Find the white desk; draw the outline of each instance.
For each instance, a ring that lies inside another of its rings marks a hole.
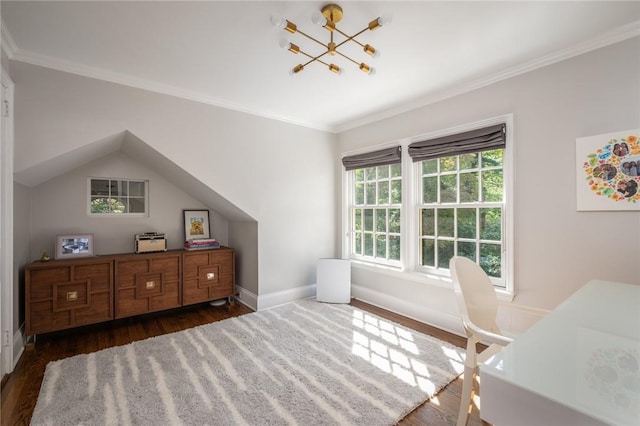
[[[599,425],[603,424],[640,425],[640,285],[598,281],[591,281],[533,326],[480,368],[481,419],[496,425]]]

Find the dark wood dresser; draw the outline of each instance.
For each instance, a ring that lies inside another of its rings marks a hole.
[[[234,295],[235,273],[235,251],[227,246],[214,249],[190,251],[184,250],[172,250],[164,252],[139,254],[120,254],[83,258],[30,263],[25,268],[26,335],[34,335],[184,306],[224,298],[231,300]]]

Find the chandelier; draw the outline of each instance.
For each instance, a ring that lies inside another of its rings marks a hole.
[[[349,42],[355,43],[361,47],[366,54],[376,58],[380,54],[372,45],[362,43],[355,38],[368,30],[372,31],[392,21],[388,16],[379,17],[373,20],[362,30],[350,36],[337,28],[336,24],[342,20],[343,14],[342,8],[336,4],[327,4],[319,11],[314,12],[311,18],[312,22],[321,26],[328,30],[330,34],[329,42],[325,43],[299,30],[295,24],[284,18],[271,18],[272,25],[285,30],[292,34],[298,33],[323,47],[324,51],[318,55],[312,55],[300,49],[298,45],[291,43],[287,40],[280,40],[280,46],[295,54],[301,54],[310,59],[306,63],[297,64],[289,73],[293,75],[302,72],[305,67],[313,62],[317,62],[326,66],[331,71],[340,75],[344,69],[333,63],[328,63],[326,56],[333,56],[338,55],[357,65],[360,70],[370,75],[375,75],[375,69],[364,62],[358,62],[340,51],[339,48]],[[336,33],[344,38],[337,42],[333,39]]]

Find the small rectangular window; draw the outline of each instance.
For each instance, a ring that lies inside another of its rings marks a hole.
[[[89,178],[88,187],[88,215],[113,216],[131,215],[140,216],[148,216],[148,181],[144,180],[118,179],[108,178]]]

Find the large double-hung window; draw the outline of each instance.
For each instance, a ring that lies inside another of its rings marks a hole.
[[[401,151],[399,146],[364,154],[351,156],[343,158],[343,163],[351,180],[350,188],[349,215],[350,252],[352,257],[373,262],[393,265],[399,264],[401,257],[401,227],[402,181]]]
[[[418,234],[418,270],[433,271],[448,271],[450,259],[454,256],[463,256],[474,260],[489,275],[496,286],[506,287],[504,250],[505,184],[504,180],[505,124],[499,124],[488,127],[438,138],[411,143],[409,153],[415,163],[419,196],[417,212]]]
[[[364,264],[392,266],[401,274],[424,274],[438,281],[438,276],[449,276],[449,261],[454,255],[467,257],[477,262],[489,276],[495,287],[513,291],[510,253],[507,249],[512,240],[512,208],[509,193],[512,178],[511,141],[506,132],[513,122],[510,115],[439,133],[397,142],[397,146],[367,153],[343,157],[346,178],[345,247],[350,258]]]

